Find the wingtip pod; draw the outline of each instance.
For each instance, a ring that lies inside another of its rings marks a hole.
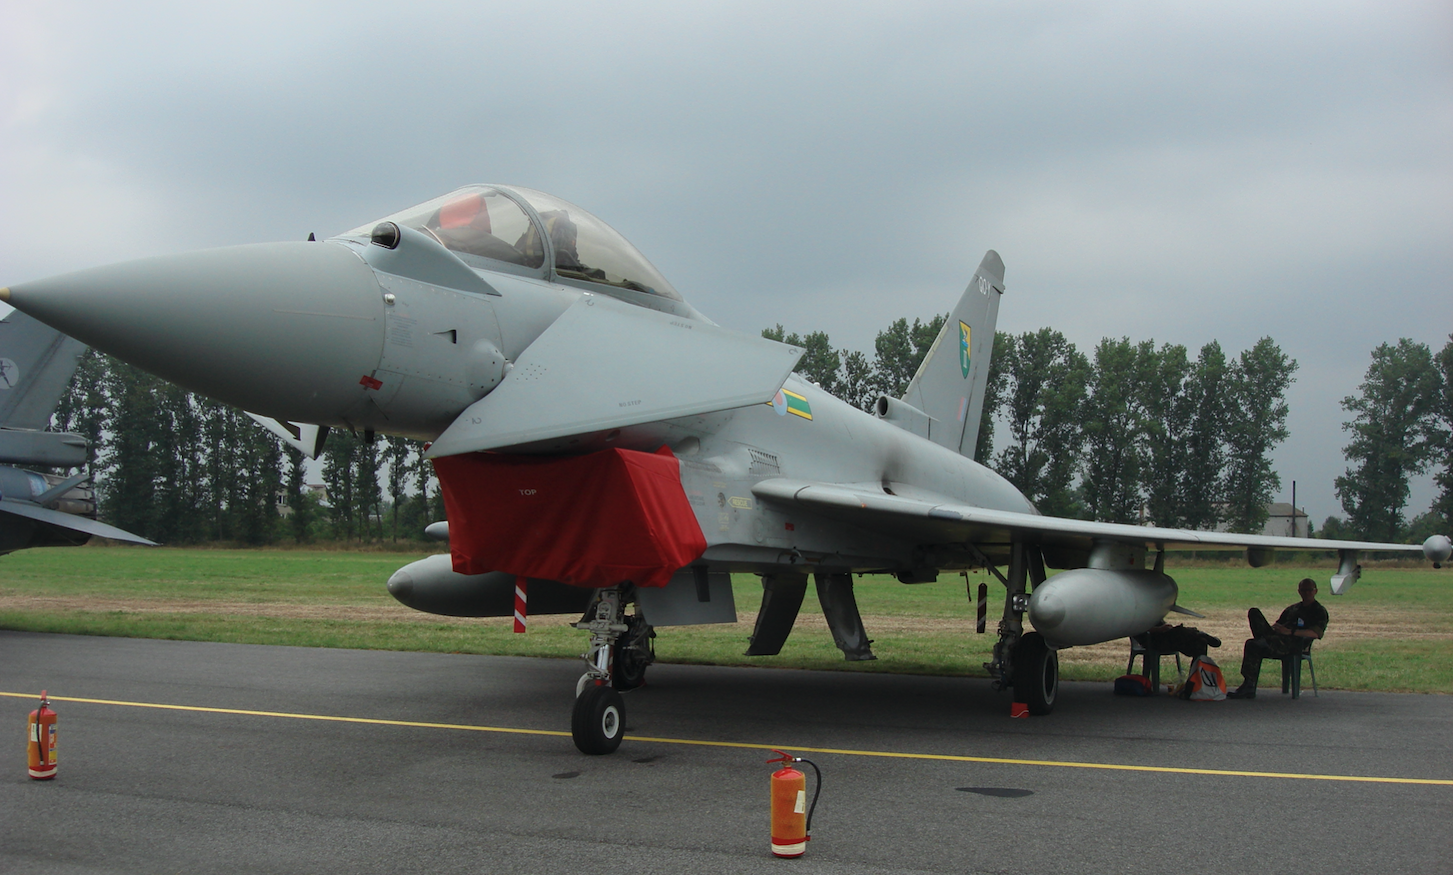
[[[1422,548],[1425,555],[1433,564],[1435,568],[1440,568],[1443,563],[1448,561],[1453,554],[1453,541],[1448,536],[1440,535],[1432,535],[1423,542]]]
[[[9,287],[0,287],[0,302],[9,303],[11,294]]]

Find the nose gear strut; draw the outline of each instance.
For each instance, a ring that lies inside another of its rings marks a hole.
[[[631,593],[631,584],[624,583],[617,586],[599,589],[584,617],[574,627],[591,633],[589,649],[582,657],[589,667],[577,682],[577,695],[572,715],[572,737],[580,752],[595,755],[611,753],[619,747],[624,729],[624,709],[621,696],[612,682],[618,641],[625,635],[632,632],[634,617],[628,621],[624,614],[624,606]],[[639,626],[649,630],[641,619]],[[642,665],[636,675],[645,672]]]

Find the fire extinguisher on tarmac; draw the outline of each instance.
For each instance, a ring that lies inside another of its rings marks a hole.
[[[28,725],[28,772],[31,779],[44,780],[53,778],[57,772],[56,741],[57,713],[50,709],[46,691],[42,691],[40,706],[29,714]]]
[[[766,762],[771,763],[783,763],[783,767],[771,775],[771,852],[777,857],[797,857],[803,855],[810,837],[811,819],[821,791],[821,770],[811,761],[774,749],[779,756]],[[807,805],[805,788],[806,780],[803,772],[791,767],[792,763],[805,763],[813,767],[817,777],[811,805]]]

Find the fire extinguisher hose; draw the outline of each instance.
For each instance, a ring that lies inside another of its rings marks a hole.
[[[822,781],[820,770],[816,764],[809,760],[801,758],[794,758],[794,762],[801,762],[810,765],[814,770],[816,778],[814,794],[808,810],[805,825],[805,831],[809,836],[811,833],[811,827],[813,814],[820,794]]]

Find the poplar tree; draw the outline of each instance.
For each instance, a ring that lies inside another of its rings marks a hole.
[[[405,500],[407,481],[412,470],[411,457],[418,442],[403,437],[390,435],[386,439],[387,443],[383,456],[388,465],[387,485],[392,508],[392,540],[397,542],[399,534],[401,507]]]
[[[1145,390],[1154,353],[1153,341],[1132,345],[1127,337],[1116,340],[1105,338],[1096,348],[1088,397],[1083,406],[1084,450],[1082,490],[1087,512],[1096,520],[1126,523],[1139,522],[1141,474],[1144,463]]]
[[[862,351],[844,351],[842,356],[843,362],[842,377],[838,384],[839,398],[861,410],[868,411],[876,402],[877,394],[875,381],[871,364]]]
[[[994,362],[1001,362],[1002,376],[997,380],[991,371],[990,384],[1002,391],[1010,442],[998,455],[995,467],[1045,514],[1077,516],[1080,509],[1071,489],[1084,437],[1080,421],[1090,374],[1089,361],[1060,332],[1046,328],[1016,336],[996,334]],[[991,396],[986,394],[984,420],[989,421],[999,404],[990,405]]]
[[[1281,486],[1280,477],[1271,466],[1270,451],[1287,437],[1286,419],[1289,409],[1284,396],[1299,366],[1268,337],[1263,337],[1252,348],[1241,353],[1227,379],[1226,444],[1226,462],[1224,483],[1225,521],[1232,532],[1259,533],[1268,518],[1267,506]]]
[[[295,544],[302,544],[310,542],[312,538],[311,527],[316,514],[317,505],[309,493],[305,479],[306,469],[306,456],[295,447],[288,445],[285,449],[288,462],[287,495],[288,506],[291,510],[288,520],[288,530]]]
[[[1141,473],[1147,520],[1158,526],[1177,528],[1185,526],[1184,499],[1189,479],[1201,475],[1190,470],[1188,463],[1188,440],[1193,424],[1193,409],[1185,387],[1192,369],[1184,346],[1167,344],[1148,354],[1142,391],[1145,463]]]
[[[354,433],[335,429],[329,435],[322,454],[322,476],[327,493],[332,534],[335,539],[351,541],[355,533],[356,512],[358,504],[355,487],[357,469],[356,462],[361,441]]]
[[[1424,471],[1439,443],[1436,408],[1444,387],[1428,346],[1403,337],[1396,345],[1382,344],[1372,352],[1372,361],[1357,395],[1344,398],[1341,406],[1355,416],[1342,427],[1354,435],[1343,451],[1351,465],[1335,482],[1335,490],[1348,517],[1348,525],[1358,535],[1375,541],[1394,542],[1406,533],[1403,511],[1409,498],[1409,478]]]
[[[1006,376],[1006,365],[1001,359],[1001,352],[1008,350],[1013,341],[1012,336],[1004,332],[996,331],[991,351],[990,365],[987,373],[974,457],[975,462],[988,466],[993,456],[994,437],[997,415],[1003,404]]]
[[[1215,528],[1223,516],[1223,479],[1221,475],[1225,464],[1228,366],[1226,357],[1218,342],[1213,341],[1203,346],[1184,383],[1184,400],[1190,416],[1183,457],[1184,469],[1179,504],[1180,519],[1186,528],[1210,530]]]
[[[1440,469],[1435,474],[1435,482],[1440,491],[1433,504],[1432,511],[1437,517],[1441,533],[1453,533],[1453,333],[1448,341],[1436,356],[1435,365],[1437,380],[1435,399],[1432,406],[1434,459],[1441,460]]]

